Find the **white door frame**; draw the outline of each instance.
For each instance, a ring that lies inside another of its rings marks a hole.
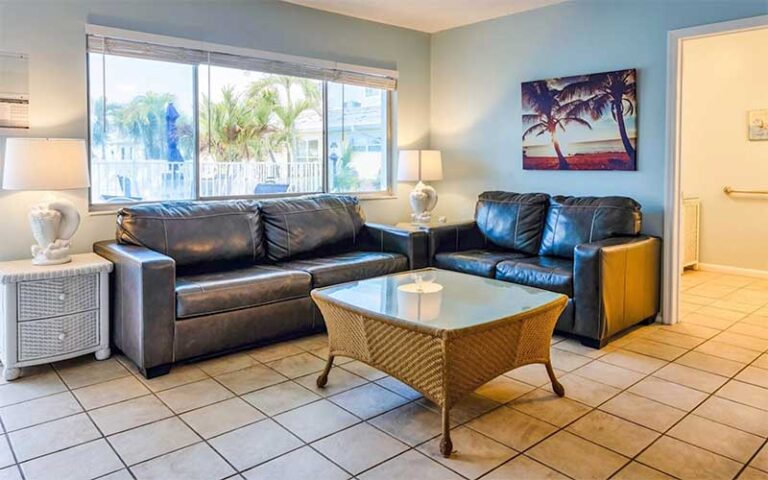
[[[692,39],[715,36],[768,27],[768,14],[731,21],[717,23],[670,31],[668,35],[667,81],[667,105],[666,166],[667,164],[664,233],[664,283],[662,319],[665,324],[672,324],[678,322],[679,298],[679,289],[681,270],[681,250],[680,246],[681,236],[681,213],[682,199],[681,184],[682,164],[680,150],[682,83],[682,59],[684,42]]]

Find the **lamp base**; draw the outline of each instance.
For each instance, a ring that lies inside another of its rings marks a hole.
[[[436,205],[438,198],[436,191],[433,187],[427,185],[419,181],[409,196],[411,208],[413,212],[411,216],[414,224],[424,224],[431,222],[431,212]]]
[[[71,261],[70,253],[71,239],[80,224],[80,217],[74,204],[66,200],[58,199],[56,200],[46,201],[36,206],[29,212],[28,217],[33,235],[38,244],[31,246],[31,251],[33,258],[32,263],[39,266],[65,264]]]

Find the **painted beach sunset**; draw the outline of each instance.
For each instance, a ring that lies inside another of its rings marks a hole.
[[[527,170],[636,170],[637,114],[636,73],[634,69],[527,82],[522,84],[523,168]]]

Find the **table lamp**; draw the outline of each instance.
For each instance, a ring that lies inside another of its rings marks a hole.
[[[424,181],[443,180],[441,152],[437,150],[401,150],[399,154],[398,167],[398,180],[405,182],[416,181],[418,182],[410,194],[410,203],[412,211],[412,218],[415,223],[429,223],[431,219],[431,213],[437,202],[438,196],[434,188],[423,183]]]
[[[6,142],[2,188],[6,190],[41,190],[45,191],[79,189],[90,187],[85,141],[75,139],[17,138],[8,138]],[[34,238],[38,244],[31,246],[34,265],[49,265],[62,264],[71,261],[69,253],[71,240],[80,223],[80,216],[73,202],[46,194],[40,203],[31,209],[28,216]]]

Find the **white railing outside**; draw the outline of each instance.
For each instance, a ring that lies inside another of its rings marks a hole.
[[[169,162],[161,160],[125,161],[105,161],[93,160],[91,175],[94,203],[122,203],[130,201],[153,201],[177,199],[193,199],[195,195],[194,181],[197,177],[193,162]],[[309,193],[322,191],[323,181],[322,163],[318,161],[285,163],[263,162],[227,162],[201,161],[199,172],[199,193],[201,197],[219,197],[253,195],[259,193]]]

